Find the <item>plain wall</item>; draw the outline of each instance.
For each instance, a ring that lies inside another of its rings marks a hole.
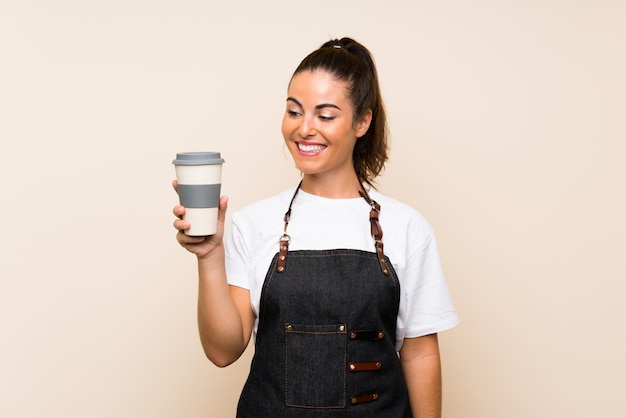
[[[626,2],[616,0],[474,1],[289,1],[95,0],[0,0],[0,112],[2,223],[0,262],[0,416],[7,418],[111,418],[232,417],[249,364],[251,349],[233,366],[219,370],[205,359],[199,342],[195,314],[197,285],[195,259],[175,243],[171,210],[178,200],[170,185],[175,173],[170,161],[180,151],[221,151],[224,158],[223,190],[231,199],[229,212],[297,183],[299,176],[283,146],[280,127],[288,78],[302,57],[331,37],[351,36],[369,46],[377,61],[392,134],[391,160],[377,188],[420,209],[435,229],[447,277],[462,324],[440,336],[444,368],[444,416],[448,418],[622,417],[626,406],[623,377],[626,373],[624,331],[626,279],[626,126]]]

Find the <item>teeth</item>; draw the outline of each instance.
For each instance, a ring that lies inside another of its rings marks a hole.
[[[298,143],[298,147],[301,151],[306,152],[318,152],[323,150],[327,146],[314,144],[312,145],[307,145]]]

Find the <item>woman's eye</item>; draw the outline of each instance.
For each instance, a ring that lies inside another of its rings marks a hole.
[[[335,119],[335,116],[331,116],[321,115],[319,117],[320,120],[325,121],[331,121]]]
[[[287,110],[287,114],[291,117],[297,117],[299,114],[299,112],[292,110]]]

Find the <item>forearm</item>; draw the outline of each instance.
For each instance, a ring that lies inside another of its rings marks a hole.
[[[414,418],[441,418],[442,404],[442,389],[441,366],[439,353],[435,335],[420,338],[428,338],[431,340],[427,349],[419,351],[404,351],[401,355],[401,360],[406,381],[413,415]]]
[[[248,341],[244,333],[241,316],[231,294],[230,287],[227,283],[223,247],[219,247],[210,257],[198,259],[199,286],[198,293],[198,323],[201,342],[206,355],[215,364],[220,367],[227,366],[236,360],[244,351]]]

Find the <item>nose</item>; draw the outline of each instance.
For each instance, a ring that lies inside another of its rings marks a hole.
[[[304,139],[315,135],[315,126],[314,122],[311,117],[304,116],[300,121],[298,129],[298,133],[300,137]]]

